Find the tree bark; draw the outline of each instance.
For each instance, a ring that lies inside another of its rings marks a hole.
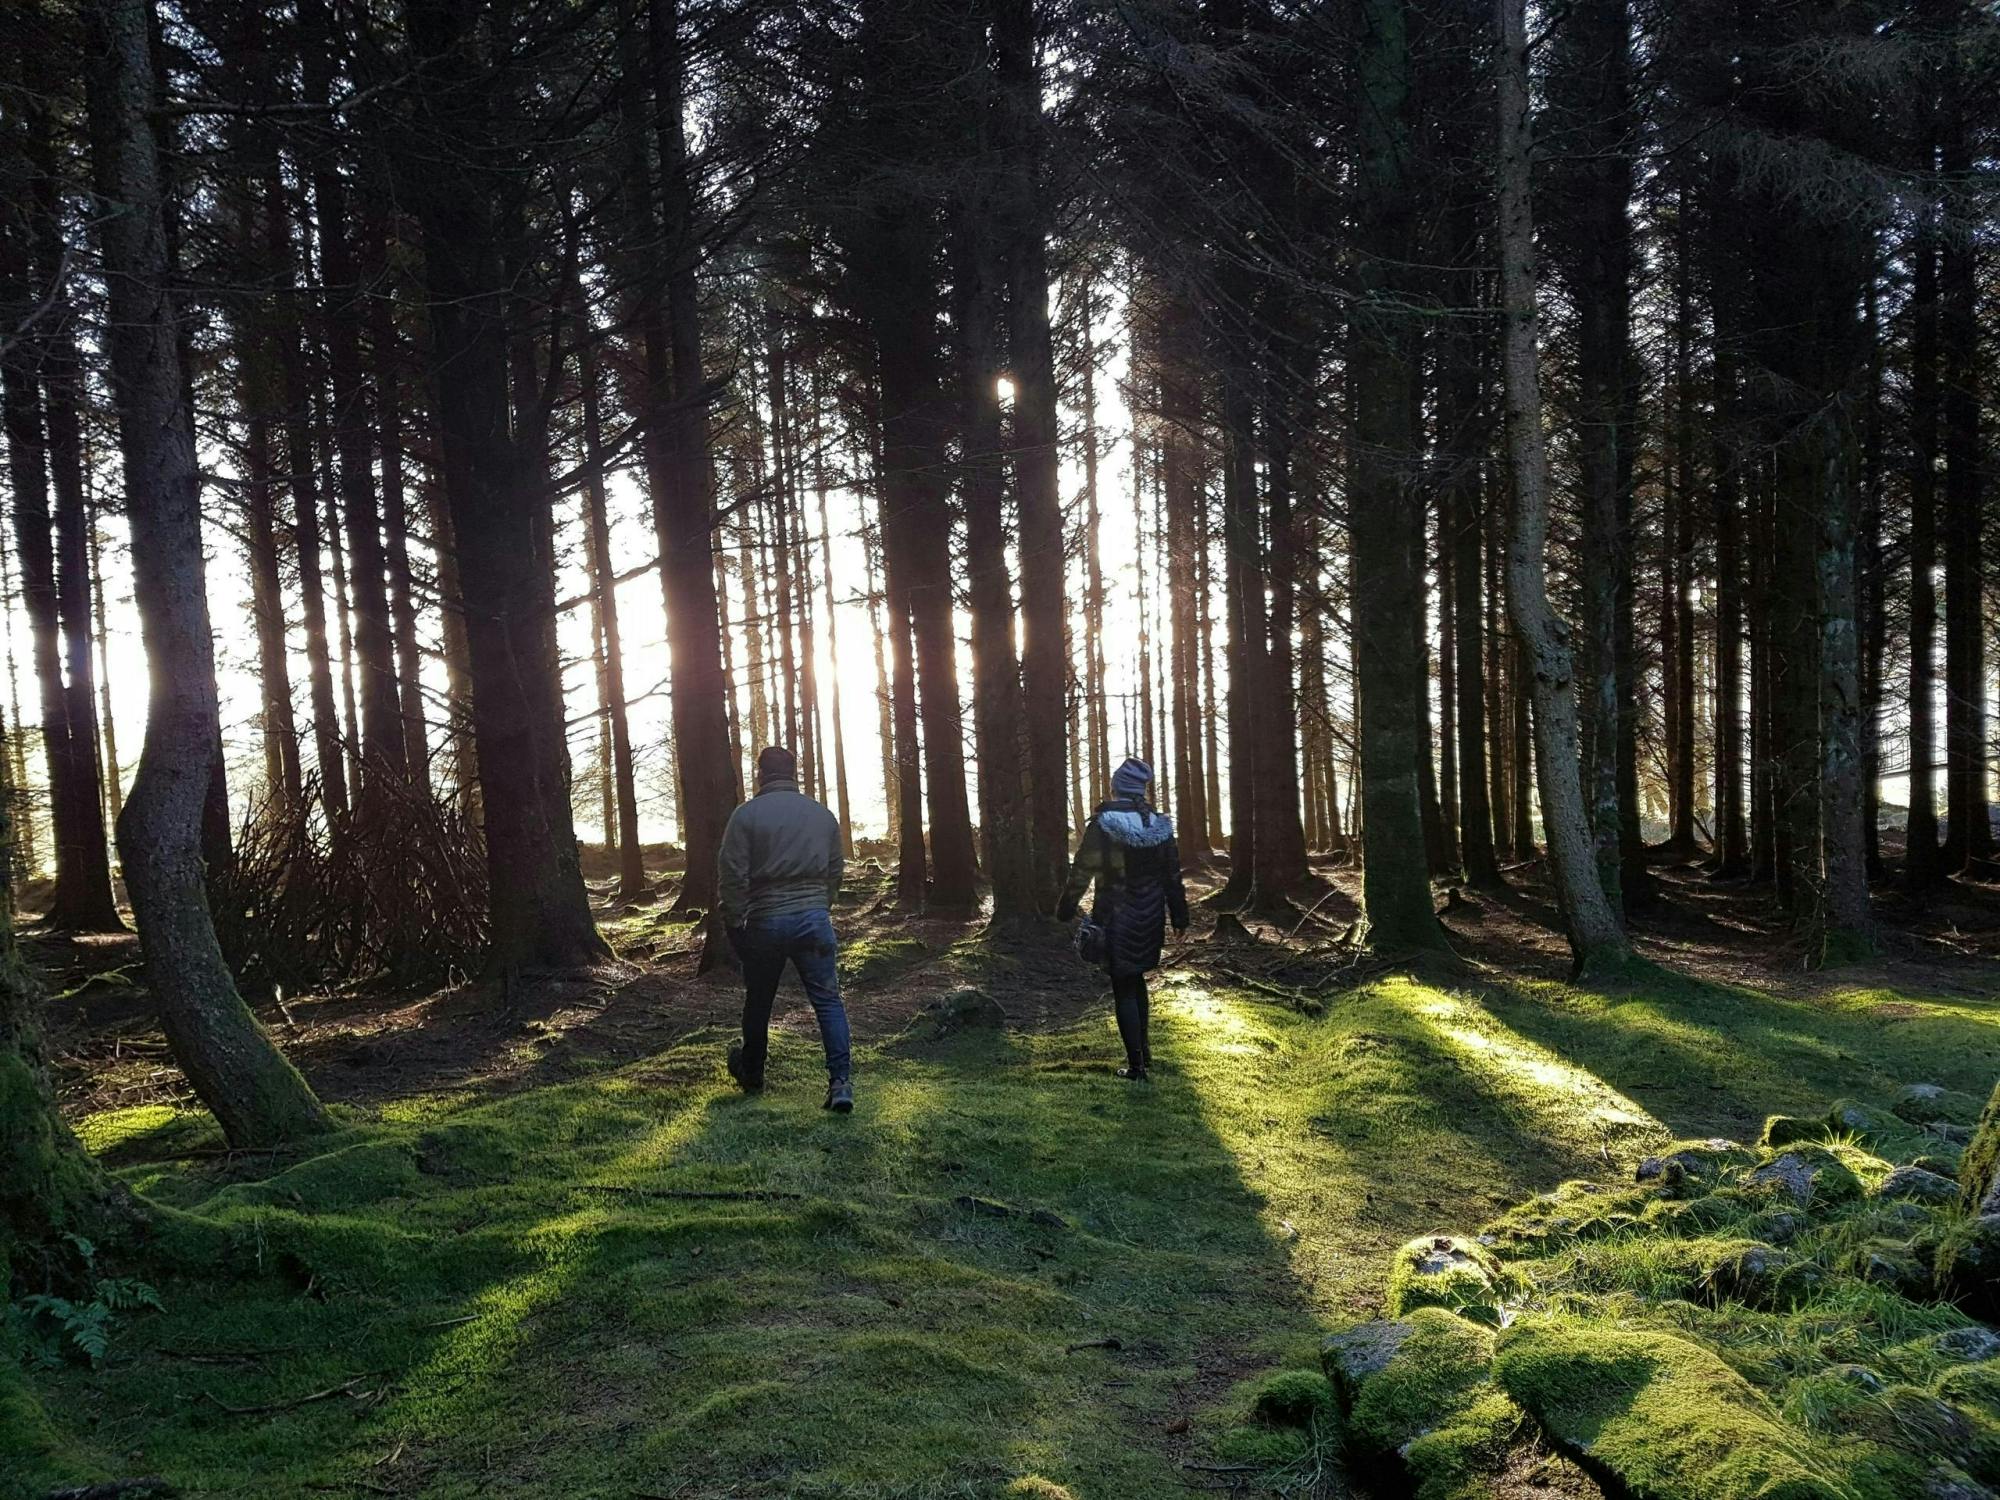
[[[998,381],[1001,373],[1000,318],[1005,285],[992,227],[992,206],[976,188],[958,204],[954,220],[954,291],[960,413],[961,490],[966,524],[966,562],[972,638],[973,707],[978,766],[982,841],[996,918],[1011,918],[1034,912],[1043,905],[1027,770],[1022,674],[1015,652],[1013,582],[1008,563],[1004,513],[1006,475]],[[1013,413],[1018,433],[1022,419],[1018,385]]]
[[[1580,752],[1573,665],[1568,631],[1548,602],[1546,574],[1548,483],[1541,410],[1531,186],[1532,131],[1529,101],[1525,0],[1499,0],[1497,189],[1502,288],[1502,336],[1508,454],[1514,478],[1514,508],[1508,548],[1511,618],[1532,663],[1537,776],[1545,830],[1576,973],[1625,960],[1631,952],[1591,842],[1579,770]]]
[[[609,955],[593,924],[574,835],[560,670],[555,638],[550,507],[538,430],[515,431],[510,407],[508,301],[497,200],[507,164],[493,157],[507,109],[482,26],[457,0],[427,0],[409,9],[412,47],[440,82],[416,100],[428,151],[405,161],[404,191],[418,204],[423,229],[433,368],[444,373],[433,394],[445,494],[451,510],[471,669],[473,719],[488,858],[491,938],[486,967],[496,976],[590,964]],[[439,169],[438,151],[446,152],[450,172]]]
[[[615,834],[619,855],[618,900],[632,900],[645,893],[646,881],[639,830],[634,761],[623,666],[621,633],[606,495],[595,334],[586,327],[582,331],[579,353],[579,380],[582,388],[585,455],[585,497],[592,586],[603,639],[604,689],[610,731]],[[607,824],[607,842],[614,830]]]
[[[1411,407],[1413,339],[1403,285],[1412,239],[1409,15],[1406,0],[1361,0],[1362,37],[1357,60],[1358,119],[1355,239],[1359,260],[1349,362],[1354,438],[1350,452],[1349,523],[1352,545],[1352,619],[1361,766],[1361,819],[1364,850],[1363,901],[1367,942],[1379,951],[1442,949],[1446,940],[1433,908],[1424,850],[1418,767],[1422,691],[1412,621],[1423,616],[1421,509],[1412,487],[1418,457]]]
[[[119,211],[100,216],[99,229],[110,294],[111,368],[124,456],[136,594],[152,670],[147,728],[138,773],[119,824],[119,843],[153,993],[174,1058],[235,1147],[258,1145],[318,1134],[331,1126],[319,1102],[244,1006],[217,942],[204,891],[200,849],[202,816],[219,746],[212,632],[204,590],[197,458],[178,345],[176,311],[169,289],[167,234],[158,145],[151,120],[155,91],[147,0],[93,0],[87,8],[90,124],[98,192]]]

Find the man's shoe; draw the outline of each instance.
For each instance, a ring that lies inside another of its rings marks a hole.
[[[1117,1069],[1117,1076],[1121,1079],[1133,1082],[1149,1082],[1148,1070],[1144,1067],[1133,1068],[1129,1066],[1122,1066]]]
[[[839,1113],[850,1113],[854,1106],[853,1090],[850,1079],[841,1078],[830,1081],[824,1108]]]
[[[730,1045],[726,1058],[726,1069],[741,1090],[747,1093],[761,1092],[765,1084],[761,1076],[752,1077],[746,1073],[744,1059],[744,1047],[739,1043]]]

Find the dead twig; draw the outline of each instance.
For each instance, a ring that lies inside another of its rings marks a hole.
[[[373,1376],[384,1372],[372,1371],[359,1374],[338,1385],[288,1400],[240,1407],[232,1405],[205,1391],[201,1393],[204,1399],[231,1416],[259,1415],[285,1411],[343,1395],[353,1395],[356,1387]]]

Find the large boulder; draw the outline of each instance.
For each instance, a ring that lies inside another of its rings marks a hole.
[[[1350,1455],[1361,1468],[1389,1475],[1396,1490],[1424,1500],[1470,1500],[1492,1494],[1492,1477],[1504,1464],[1524,1425],[1520,1409],[1491,1383],[1492,1331],[1436,1307],[1424,1307],[1395,1322],[1364,1324],[1331,1336],[1325,1348],[1326,1372],[1340,1394]]]
[[[1550,1440],[1614,1493],[1642,1500],[1849,1500],[1849,1488],[1820,1465],[1804,1441],[1743,1378],[1705,1348],[1671,1334],[1551,1321],[1516,1325],[1498,1339],[1494,1367],[1496,1383],[1537,1421]]]

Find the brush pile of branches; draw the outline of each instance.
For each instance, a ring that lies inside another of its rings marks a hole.
[[[229,866],[209,873],[209,894],[224,951],[243,984],[294,989],[369,978],[410,986],[443,984],[469,972],[487,943],[488,922],[485,856],[480,828],[470,816],[426,787],[377,778],[352,813],[329,818],[316,782],[295,805],[268,800],[253,807],[239,831]]]

